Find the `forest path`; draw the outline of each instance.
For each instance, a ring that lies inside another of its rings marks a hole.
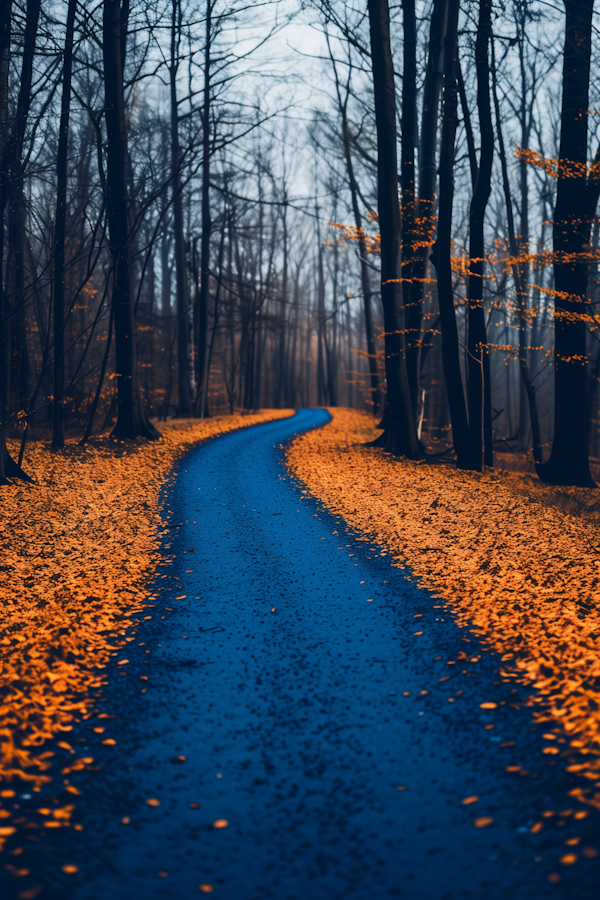
[[[324,410],[302,410],[293,417],[235,432],[192,451],[179,463],[175,488],[167,490],[173,562],[161,584],[156,617],[138,632],[141,647],[128,646],[128,678],[114,678],[105,709],[111,712],[125,779],[110,801],[97,799],[112,823],[71,886],[77,900],[141,897],[186,900],[204,891],[224,900],[345,900],[497,898],[591,897],[596,890],[580,868],[557,866],[566,828],[535,862],[529,827],[540,802],[552,803],[553,785],[545,776],[527,784],[505,772],[505,764],[539,754],[538,736],[531,736],[531,713],[499,704],[516,699],[497,679],[499,661],[479,648],[427,592],[417,589],[404,571],[305,496],[284,469],[280,445],[296,434],[329,421]],[[148,692],[140,695],[139,672],[148,674]],[[558,867],[563,880],[551,885],[546,876]],[[494,818],[488,828],[473,827],[478,817]],[[498,702],[497,710],[481,710],[481,702]],[[467,806],[461,802],[471,794],[481,798]]]

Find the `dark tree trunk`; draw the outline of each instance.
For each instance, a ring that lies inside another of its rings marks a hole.
[[[411,338],[407,353],[407,368],[414,411],[416,412],[416,401],[419,380],[424,297],[427,290],[427,259],[435,225],[434,208],[437,171],[436,160],[439,100],[443,76],[443,51],[446,22],[446,0],[434,0],[430,28],[428,59],[423,92],[419,163],[418,224],[414,230],[417,246],[413,246],[410,290],[407,314],[407,329]]]
[[[555,415],[552,450],[547,462],[536,467],[540,479],[553,484],[594,486],[588,462],[586,391],[586,325],[583,317],[587,307],[588,255],[585,251],[589,245],[591,220],[586,178],[591,40],[593,0],[565,0],[566,11],[559,160],[559,171],[553,229],[555,296]]]
[[[403,71],[401,117],[401,161],[400,176],[402,204],[401,209],[402,242],[401,251],[402,294],[406,320],[406,363],[412,410],[416,426],[416,413],[418,404],[419,366],[421,328],[417,316],[412,314],[413,283],[416,199],[415,194],[415,157],[417,98],[416,27],[415,0],[402,0],[403,18]]]
[[[478,29],[475,50],[477,78],[477,102],[479,118],[481,148],[476,182],[470,207],[469,236],[468,317],[468,405],[471,467],[480,471],[484,465],[493,466],[493,445],[491,421],[491,402],[490,369],[486,330],[483,292],[484,278],[484,225],[485,213],[491,191],[491,176],[493,159],[494,141],[490,96],[489,47],[491,32],[491,0],[480,0]]]
[[[54,374],[53,428],[52,447],[59,448],[64,445],[63,400],[65,377],[64,343],[65,249],[67,198],[67,164],[72,72],[74,28],[77,0],[69,0],[67,16],[63,68],[63,81],[57,157],[57,195],[55,219],[53,268],[54,314],[54,348],[53,352]]]
[[[442,360],[452,428],[453,443],[459,468],[470,468],[468,422],[460,364],[458,331],[454,305],[451,260],[451,239],[454,186],[453,175],[456,131],[458,126],[456,65],[459,0],[449,0],[446,33],[444,41],[444,96],[440,158],[439,211],[437,238],[433,248],[432,259],[436,269],[442,343]]]
[[[342,139],[354,220],[358,238],[361,284],[369,373],[371,409],[374,415],[378,415],[381,405],[381,395],[373,329],[372,304],[372,293],[367,256],[368,252],[359,205],[359,191],[354,169],[351,146],[350,132],[347,114],[347,104],[350,94],[349,78],[346,87],[346,97],[342,98],[337,70],[334,57],[330,49],[330,55],[334,73],[338,104],[341,117]]]
[[[528,401],[532,435],[533,449],[533,455],[535,463],[541,463],[541,441],[539,420],[535,388],[530,375],[524,338],[525,332],[527,297],[524,274],[520,266],[515,265],[513,275],[519,318],[519,368],[523,387]],[[492,78],[494,102],[502,175],[504,193],[506,206],[510,253],[515,260],[520,256],[515,232],[512,200],[511,197],[505,148],[502,129],[496,78],[495,56],[492,43]]]
[[[197,322],[198,346],[197,358],[198,364],[198,378],[196,398],[196,414],[204,417],[208,410],[198,408],[202,398],[208,395],[202,384],[206,367],[208,320],[210,249],[212,226],[210,204],[210,178],[211,148],[210,144],[211,76],[212,0],[206,0],[206,16],[203,101],[202,114],[203,141],[202,148],[202,177],[201,218],[202,226],[200,260],[200,281],[195,314]]]
[[[7,325],[7,345],[10,355],[10,370],[7,376],[8,395],[7,400],[9,411],[13,413],[27,408],[29,373],[29,348],[27,338],[27,308],[26,261],[28,237],[26,204],[22,189],[24,173],[19,160],[15,165],[14,189],[10,193],[8,204],[9,243],[8,250],[8,273],[9,295],[6,305],[7,311],[10,315]]]
[[[327,399],[325,377],[324,346],[325,314],[325,290],[323,260],[323,253],[321,240],[319,234],[318,241],[319,246],[318,253],[318,272],[317,295],[317,325],[318,329],[317,338],[317,402],[319,406],[326,405]]]
[[[105,116],[107,132],[107,208],[110,244],[113,260],[113,284],[112,303],[114,314],[118,404],[117,421],[111,435],[119,439],[131,439],[141,436],[156,438],[160,435],[141,412],[136,380],[134,318],[131,292],[130,247],[126,185],[126,130],[124,110],[122,61],[123,41],[122,13],[120,0],[104,0],[103,15],[103,43],[105,102]]]
[[[535,462],[541,463],[541,444],[536,452],[536,440],[540,440],[534,384],[529,375],[527,343],[529,330],[526,312],[529,308],[530,288],[529,290],[530,268],[528,263],[524,261],[519,268],[521,283],[521,291],[519,311],[519,352],[520,370],[522,378],[519,395],[519,418],[517,450],[522,451],[529,449],[529,434],[531,429],[533,445],[533,453]],[[519,54],[520,86],[520,97],[519,112],[521,132],[520,144],[523,149],[529,149],[532,120],[532,108],[535,96],[535,87],[528,93],[528,82],[525,55],[526,38],[525,30],[528,19],[528,10],[526,5],[516,5],[517,14],[516,18]],[[519,160],[520,206],[520,236],[518,245],[523,255],[529,255],[529,189],[528,180],[529,166],[523,154]],[[532,399],[536,409],[532,412]],[[536,418],[535,426],[533,420],[534,414]]]
[[[288,393],[289,378],[288,355],[286,351],[288,340],[288,328],[291,321],[287,314],[288,306],[288,236],[287,213],[287,192],[285,190],[281,216],[282,220],[282,244],[283,264],[281,296],[279,301],[280,309],[280,317],[278,333],[278,382],[276,386],[276,406],[280,408],[285,404]]]
[[[99,401],[104,380],[110,352],[113,328],[113,323],[114,305],[110,310],[108,329],[106,344],[95,394],[92,403],[85,431],[81,439],[80,444],[84,446],[92,432],[96,412]]]
[[[161,226],[162,231],[161,244],[161,301],[160,314],[165,321],[171,317],[171,293],[172,285],[171,268],[169,260],[170,238],[168,230],[165,221]]]
[[[172,21],[170,73],[171,123],[171,156],[173,203],[173,219],[175,246],[177,330],[178,384],[179,402],[178,415],[189,416],[191,412],[191,383],[189,359],[189,285],[187,271],[185,250],[181,177],[181,157],[179,135],[179,122],[177,96],[177,83],[178,61],[181,26],[181,7],[180,0],[172,0]]]
[[[17,477],[27,481],[31,480],[9,454],[6,446],[5,429],[9,413],[11,362],[11,317],[10,300],[5,296],[3,272],[5,234],[4,230],[5,210],[11,196],[15,191],[19,192],[16,203],[22,204],[22,182],[23,178],[22,157],[24,138],[31,100],[32,75],[41,0],[28,0],[27,5],[20,80],[16,116],[9,129],[8,93],[10,57],[12,1],[3,3],[0,15],[0,484],[6,484],[6,478]],[[18,277],[13,264],[12,271],[7,272],[6,282],[12,284],[14,289]]]
[[[381,293],[384,317],[386,379],[390,417],[388,446],[396,455],[404,455],[411,459],[418,459],[422,456],[417,439],[406,368],[403,328],[400,255],[401,227],[398,187],[396,138],[396,109],[394,76],[389,33],[389,10],[387,0],[369,0],[368,7],[369,11],[376,125],[378,148],[378,209],[381,240]]]

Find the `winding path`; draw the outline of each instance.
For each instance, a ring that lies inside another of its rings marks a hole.
[[[416,588],[407,571],[393,566],[378,547],[361,540],[304,494],[282,466],[280,445],[295,434],[327,423],[327,412],[306,409],[295,416],[233,433],[192,451],[177,468],[176,487],[168,492],[171,566],[161,570],[158,616],[145,624],[126,679],[115,678],[111,703],[124,776],[108,799],[97,799],[111,823],[89,859],[88,874],[72,889],[77,900],[197,897],[201,883],[220,900],[345,900],[499,898],[592,897],[596,889],[588,863],[562,871],[559,884],[549,884],[547,874],[555,869],[567,831],[542,846],[528,829],[545,803],[564,803],[564,787],[542,774],[534,782],[505,773],[510,762],[542,766],[540,735],[531,731],[531,715],[497,678],[498,660],[482,653],[475,638],[458,628],[433,596]],[[148,693],[139,694],[139,672],[148,674]],[[473,827],[475,818],[494,819],[486,828]],[[481,710],[483,701],[498,702],[497,710]],[[481,798],[465,806],[468,795]]]

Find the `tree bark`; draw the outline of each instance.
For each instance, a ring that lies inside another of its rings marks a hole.
[[[371,411],[377,416],[381,407],[381,395],[373,329],[371,280],[367,260],[368,251],[359,204],[359,191],[354,169],[352,154],[350,129],[347,112],[347,105],[350,94],[350,74],[346,86],[346,94],[343,99],[335,58],[328,43],[328,47],[334,75],[338,105],[341,119],[341,133],[353,214],[358,241],[361,284],[369,374]]]
[[[400,263],[401,228],[398,186],[396,139],[396,107],[393,65],[390,44],[388,0],[368,0],[376,124],[378,148],[377,157],[378,179],[378,209],[381,240],[381,293],[384,317],[386,381],[390,416],[388,447],[397,455],[404,455],[411,459],[420,459],[422,455],[417,439],[406,366],[402,316],[401,268]]]
[[[414,227],[414,239],[412,253],[411,280],[407,317],[407,328],[411,339],[407,351],[407,368],[411,391],[411,396],[415,413],[421,363],[423,310],[427,287],[428,256],[435,226],[434,206],[437,173],[436,158],[440,91],[443,78],[443,52],[446,23],[446,0],[434,0],[430,27],[428,59],[423,90],[423,102],[421,118],[419,165],[419,188],[416,206],[419,225]]]
[[[402,292],[405,314],[406,363],[410,392],[412,412],[416,422],[418,403],[419,369],[418,363],[421,334],[420,323],[417,316],[412,314],[413,282],[416,202],[415,189],[415,157],[417,100],[416,25],[415,0],[402,0],[403,18],[403,71],[401,117],[401,162],[400,173],[401,195],[401,223],[402,231],[401,254]],[[420,297],[415,300],[420,306]]]
[[[190,299],[185,250],[181,177],[181,158],[179,135],[179,121],[177,95],[178,58],[181,26],[181,7],[180,0],[172,0],[171,55],[169,70],[170,78],[171,123],[171,159],[173,202],[173,219],[175,246],[177,328],[177,342],[179,405],[178,415],[189,416],[191,412],[191,377],[189,361],[189,322],[188,315]]]
[[[532,435],[534,463],[541,463],[541,439],[535,387],[530,376],[525,343],[525,334],[527,299],[524,274],[520,266],[515,263],[513,274],[519,319],[519,368],[522,386],[527,398]],[[507,164],[497,87],[495,57],[492,38],[492,80],[497,132],[506,207],[510,254],[516,260],[519,256],[519,250],[515,233],[513,207],[511,198]],[[524,252],[528,252],[528,243]]]
[[[30,107],[33,64],[37,37],[41,0],[27,0],[21,71],[16,116],[9,129],[8,93],[10,58],[12,1],[3,4],[0,16],[0,249],[0,353],[0,484],[6,484],[6,478],[17,477],[27,481],[32,481],[11,457],[6,447],[5,430],[9,412],[10,393],[11,331],[11,315],[10,302],[4,293],[3,263],[5,209],[14,191],[19,191],[18,202],[22,200],[22,182],[23,178],[22,157],[26,126]],[[18,277],[13,264],[12,271],[7,272],[6,281],[14,285]],[[11,262],[9,253],[9,268]]]
[[[468,403],[471,467],[480,471],[484,465],[493,466],[493,445],[491,421],[491,395],[489,353],[487,342],[483,291],[484,279],[484,218],[491,190],[491,176],[493,159],[494,141],[490,96],[489,49],[491,32],[491,0],[480,0],[478,26],[475,50],[477,81],[477,101],[480,131],[480,157],[470,210],[469,231],[468,322]]]
[[[558,181],[553,229],[555,296],[555,417],[552,450],[547,462],[536,467],[539,477],[546,482],[565,485],[594,486],[588,462],[586,383],[587,370],[586,347],[586,325],[583,317],[587,307],[588,255],[585,251],[589,245],[591,220],[586,179],[591,41],[593,0],[565,0],[566,11]]]
[[[53,272],[54,312],[54,347],[53,352],[54,386],[52,447],[59,448],[64,446],[63,400],[65,377],[64,343],[65,251],[67,196],[67,165],[73,53],[74,28],[77,0],[69,0],[67,16],[63,66],[63,80],[57,156],[57,192],[54,237]]]
[[[111,435],[119,439],[132,439],[142,435],[155,440],[160,435],[141,412],[136,379],[136,371],[133,306],[131,291],[130,246],[126,184],[126,160],[127,154],[123,88],[123,42],[122,11],[120,0],[104,0],[103,13],[103,44],[105,103],[105,117],[107,132],[107,166],[106,175],[109,236],[114,268],[112,302],[114,317],[118,402],[117,421]]]
[[[212,226],[210,204],[210,165],[211,161],[210,144],[211,76],[212,5],[214,0],[206,0],[206,16],[202,121],[203,134],[202,153],[202,176],[201,219],[202,227],[200,257],[200,282],[195,313],[197,323],[198,345],[197,357],[198,361],[198,381],[196,391],[196,415],[205,416],[207,412],[206,408],[199,409],[200,398],[207,396],[207,391],[203,389],[202,381],[206,367],[208,320],[210,249]]]
[[[436,269],[442,343],[442,361],[451,420],[453,443],[457,458],[459,468],[470,468],[468,420],[460,366],[459,339],[454,304],[451,261],[451,240],[454,182],[453,178],[456,131],[458,123],[457,110],[458,105],[456,72],[457,28],[459,0],[449,0],[446,32],[444,40],[444,93],[440,157],[439,210],[437,235],[432,254],[432,260]]]

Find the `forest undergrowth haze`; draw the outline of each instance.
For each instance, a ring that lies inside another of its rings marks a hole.
[[[546,753],[582,779],[570,793],[572,797],[600,809],[600,655],[597,648],[600,631],[600,561],[597,514],[585,488],[554,489],[557,503],[553,503],[552,489],[528,475],[502,471],[478,473],[462,471],[450,465],[401,460],[364,444],[377,436],[376,420],[361,412],[332,408],[333,422],[296,439],[287,451],[287,466],[329,510],[341,516],[367,540],[386,548],[400,567],[409,566],[420,586],[444,600],[460,628],[469,628],[489,649],[501,655],[501,678],[527,686],[534,721],[546,725]],[[564,510],[570,496],[576,514]]]

